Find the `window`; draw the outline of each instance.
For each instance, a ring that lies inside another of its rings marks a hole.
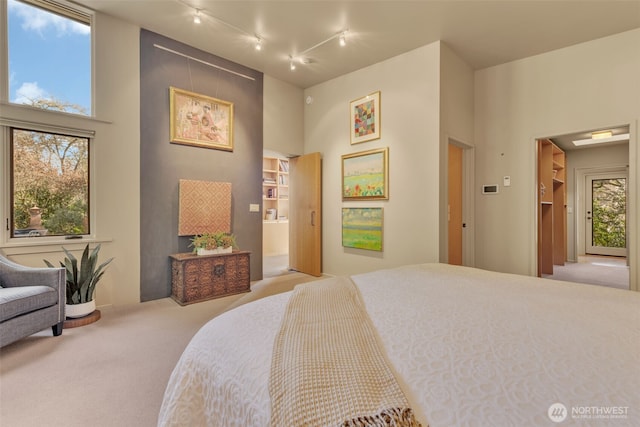
[[[90,160],[93,124],[88,116],[92,116],[91,15],[66,0],[0,0],[0,7],[7,8],[0,15],[7,21],[0,23],[0,43],[0,79],[0,102],[4,103],[0,117],[0,140],[3,161],[2,198],[7,201],[2,213],[6,218],[6,232],[2,231],[4,244],[10,239],[21,240],[26,237],[36,237],[41,241],[47,241],[46,236],[90,235]],[[79,129],[68,125],[83,123]],[[77,117],[62,116],[60,111]],[[52,111],[43,113],[34,109]],[[34,108],[23,108],[23,104]]]
[[[11,196],[12,216],[11,237],[27,237],[80,235],[89,234],[89,138],[20,129],[10,128],[11,166]]]
[[[9,88],[8,101],[15,104],[24,104],[43,109],[63,111],[76,114],[91,115],[91,33],[90,16],[72,8],[63,3],[50,0],[7,0],[7,20]]]

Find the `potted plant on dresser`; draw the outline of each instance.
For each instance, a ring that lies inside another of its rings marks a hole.
[[[233,234],[224,232],[218,232],[216,233],[205,233],[194,236],[191,240],[190,246],[194,247],[193,252],[199,255],[209,255],[223,253],[231,253],[236,245],[235,237]]]
[[[66,271],[66,293],[65,316],[68,318],[80,318],[89,315],[95,311],[96,307],[94,297],[94,292],[97,284],[101,278],[107,266],[113,259],[112,257],[98,266],[98,256],[100,248],[100,243],[89,253],[89,244],[87,244],[82,254],[81,260],[79,265],[77,258],[69,251],[63,247],[66,257],[60,264]],[[48,260],[43,261],[50,267],[54,267]]]

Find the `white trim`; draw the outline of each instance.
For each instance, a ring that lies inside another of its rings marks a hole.
[[[575,216],[576,236],[576,244],[580,251],[575,256],[585,255],[589,247],[593,247],[587,243],[589,235],[587,231],[586,212],[587,201],[591,199],[587,192],[586,179],[590,177],[592,179],[599,176],[606,178],[615,178],[622,177],[627,180],[627,184],[626,199],[629,200],[629,179],[628,166],[623,165],[616,167],[580,168],[576,170],[576,191],[581,191],[576,193],[576,200],[581,199],[580,203],[576,203],[575,212],[580,214]],[[589,252],[589,254],[600,255],[604,255],[623,256],[627,257],[627,265],[629,262],[629,250],[627,244],[624,250],[617,248],[601,248],[596,252]],[[629,208],[627,202],[625,231],[626,235],[626,242],[629,242],[629,233],[628,229],[629,217]],[[577,234],[580,230],[582,234]]]
[[[95,130],[83,129],[63,126],[47,124],[40,122],[36,122],[0,117],[0,126],[6,126],[31,131],[35,131],[52,133],[87,138],[94,138],[96,133]]]

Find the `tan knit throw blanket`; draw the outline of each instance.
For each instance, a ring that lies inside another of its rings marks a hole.
[[[377,342],[377,337],[357,289],[349,278],[340,277],[333,279],[299,285],[295,288],[286,309],[281,329],[276,337],[270,376],[269,389],[271,397],[271,426],[399,426],[419,427],[420,423],[416,420],[407,400],[388,365]]]

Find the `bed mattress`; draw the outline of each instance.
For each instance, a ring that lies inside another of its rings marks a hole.
[[[553,425],[561,420],[564,425],[616,425],[640,425],[640,366],[637,359],[640,352],[640,294],[622,290],[500,273],[442,264],[420,264],[351,276],[358,288],[391,366],[418,419],[428,426],[502,426]],[[183,353],[169,381],[157,425],[268,426],[270,417],[269,377],[273,346],[290,293],[283,293],[240,306],[211,320],[194,337]]]

